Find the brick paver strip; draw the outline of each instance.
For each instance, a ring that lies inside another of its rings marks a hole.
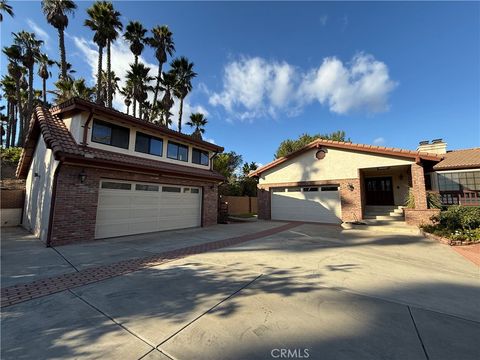
[[[147,257],[140,258],[121,261],[116,263],[95,267],[87,268],[78,272],[68,273],[57,276],[41,279],[28,283],[15,285],[7,287],[1,289],[1,302],[0,307],[4,308],[9,306],[69,289],[93,283],[136,271],[146,268],[156,266],[192,255],[199,254],[239,244],[271,235],[291,229],[301,224],[298,222],[292,222],[275,228],[240,236],[186,247],[160,253]]]
[[[480,244],[472,244],[474,245],[456,246],[452,246],[453,250],[454,250],[458,253],[466,258],[475,264],[475,265],[480,266]]]

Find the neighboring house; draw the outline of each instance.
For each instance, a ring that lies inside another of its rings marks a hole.
[[[26,194],[22,225],[46,242],[48,246],[119,236],[183,228],[211,225],[217,223],[217,185],[225,179],[212,169],[212,157],[223,151],[221,147],[90,102],[76,98],[49,109],[39,107],[35,109],[27,136],[26,144],[17,169],[17,177],[26,178]]]
[[[427,208],[426,189],[436,189],[437,179],[442,196],[446,200],[452,190],[459,191],[459,195],[464,193],[467,189],[477,196],[480,192],[480,148],[446,153],[446,144],[440,140],[436,140],[431,144],[423,141],[416,151],[318,139],[299,150],[287,156],[276,160],[258,169],[250,174],[259,178],[258,205],[258,216],[262,219],[309,221],[327,223],[355,222],[374,215],[397,216],[399,209],[404,204],[410,188],[412,188],[415,200],[415,209],[405,209],[405,221],[410,224],[418,224],[429,221],[430,216],[439,210]],[[458,185],[453,189],[452,183],[443,181],[446,177]],[[443,168],[463,170],[450,170],[444,173]],[[456,180],[466,178],[464,184]]]

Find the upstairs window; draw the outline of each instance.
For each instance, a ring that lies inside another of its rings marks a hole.
[[[207,151],[203,151],[195,148],[193,148],[192,153],[192,161],[193,163],[202,165],[207,166],[209,165],[209,154]]]
[[[168,145],[167,152],[167,157],[171,159],[187,162],[188,160],[188,146],[183,145],[173,142],[168,141]]]
[[[137,132],[136,134],[135,151],[148,154],[159,156],[163,156],[163,140],[143,133]]]
[[[123,127],[99,120],[95,119],[93,124],[92,135],[92,142],[94,142],[112,146],[127,149],[129,148],[129,141],[130,129]]]

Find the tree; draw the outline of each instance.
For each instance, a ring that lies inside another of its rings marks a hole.
[[[116,76],[115,72],[113,71],[112,70],[110,76],[111,77],[107,76],[107,72],[102,70],[101,82],[102,90],[101,97],[102,99],[106,99],[108,95],[107,94],[107,90],[108,86],[110,86],[112,90],[112,95],[115,95],[118,90],[119,90],[119,86],[118,84],[120,80],[120,78]],[[110,84],[108,83],[109,79],[109,77],[111,82]]]
[[[186,57],[181,57],[172,61],[171,66],[172,71],[175,75],[175,81],[174,94],[180,101],[179,111],[178,126],[178,131],[181,132],[182,128],[182,121],[183,107],[184,99],[192,89],[191,81],[198,75],[193,71],[194,63],[189,61]]]
[[[345,131],[337,131],[329,134],[322,134],[310,135],[305,133],[301,135],[296,140],[288,139],[281,142],[274,156],[276,160],[277,159],[288,155],[304,147],[308,144],[317,139],[321,138],[321,139],[337,141],[346,142],[350,142],[350,138],[346,139],[345,136],[346,136]]]
[[[57,104],[64,102],[74,97],[76,97],[90,101],[92,101],[95,90],[96,89],[86,86],[85,79],[81,78],[76,80],[60,80],[55,83],[56,90],[50,92],[54,94],[56,97],[54,101]]]
[[[205,131],[205,126],[208,122],[208,121],[202,113],[194,113],[190,115],[190,121],[185,124],[191,127],[196,129],[193,131],[195,132],[191,135],[195,135],[197,137],[202,138],[201,133],[202,135]]]
[[[122,32],[123,26],[120,20],[121,12],[116,11],[113,6],[112,2],[106,2],[107,12],[107,21],[104,28],[106,38],[107,42],[107,67],[106,71],[107,75],[107,106],[111,108],[112,106],[113,94],[112,81],[111,77],[112,73],[111,68],[111,44],[117,39],[120,30]]]
[[[167,55],[173,56],[175,49],[173,38],[173,35],[167,25],[157,26],[152,29],[153,37],[147,39],[148,43],[155,51],[155,56],[158,61],[158,72],[153,101],[153,107],[155,107],[157,103],[158,94],[160,87],[163,64],[167,63]]]
[[[175,86],[176,79],[176,75],[171,71],[163,74],[161,82],[161,90],[165,93],[160,103],[161,119],[162,124],[168,127],[172,124],[171,118],[172,114],[170,111],[174,104],[174,101],[172,95],[173,90]]]
[[[98,62],[97,75],[96,98],[96,102],[100,104],[102,103],[102,84],[101,80],[103,51],[107,44],[107,39],[106,30],[109,13],[107,3],[103,1],[104,2],[95,2],[91,7],[87,9],[87,13],[90,18],[85,20],[84,25],[90,28],[94,33],[93,41],[97,44],[98,48]]]
[[[51,72],[49,71],[49,67],[50,67],[56,63],[55,61],[49,59],[48,55],[44,53],[40,53],[38,57],[39,66],[38,73],[39,76],[42,80],[42,90],[43,100],[44,106],[47,102],[46,97],[46,82],[49,78],[51,76]]]
[[[138,58],[143,51],[146,40],[145,35],[147,31],[140,22],[136,21],[130,21],[126,27],[126,31],[124,37],[130,44],[130,50],[134,55],[134,64],[138,64]]]
[[[3,22],[3,14],[1,13],[5,13],[12,17],[14,17],[14,14],[12,6],[7,3],[7,0],[0,0],[0,22]]]
[[[124,97],[124,104],[126,105],[127,109],[127,115],[129,115],[129,109],[132,103],[133,95],[133,87],[131,81],[127,81],[124,87],[121,87],[123,88],[119,90],[120,94]],[[134,114],[133,114],[134,116],[136,115]]]
[[[213,159],[213,168],[227,179],[228,182],[233,182],[237,179],[236,173],[238,169],[242,163],[242,156],[237,154],[233,151],[219,154]]]
[[[64,32],[67,27],[69,22],[67,14],[72,14],[77,7],[73,1],[69,0],[42,0],[42,9],[45,16],[46,16],[47,22],[57,29],[59,39],[60,63],[60,78],[65,80],[67,77],[67,68],[66,53],[64,39]]]
[[[148,91],[153,88],[148,83],[154,79],[154,78],[149,75],[150,68],[146,66],[142,63],[135,64],[130,64],[130,69],[127,73],[127,80],[131,83],[134,102],[134,108],[135,110],[135,102],[137,102],[139,106],[139,113],[138,117],[142,118],[143,113],[142,112],[144,103],[148,97]],[[134,109],[134,117],[136,115]]]
[[[19,33],[13,33],[14,39],[14,43],[20,48],[22,63],[28,71],[28,96],[26,116],[24,119],[22,130],[25,130],[28,126],[33,110],[34,92],[33,86],[34,74],[34,65],[37,59],[40,55],[40,48],[44,41],[41,40],[37,40],[34,33],[29,33],[21,30]],[[20,145],[23,146],[24,136],[25,134],[21,130]]]
[[[0,82],[0,86],[3,91],[3,96],[7,102],[7,120],[5,138],[5,147],[15,146],[14,145],[16,133],[16,126],[15,107],[17,103],[16,91],[16,87],[15,80],[9,75],[4,75]]]

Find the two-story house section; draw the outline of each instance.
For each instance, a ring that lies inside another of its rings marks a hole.
[[[32,117],[25,148],[22,154],[17,171],[17,176],[26,178],[26,194],[22,225],[46,242],[48,246],[128,235],[209,225],[217,223],[217,186],[224,178],[212,169],[212,159],[219,153],[223,151],[222,147],[78,98],[74,98],[50,109],[37,107]]]

